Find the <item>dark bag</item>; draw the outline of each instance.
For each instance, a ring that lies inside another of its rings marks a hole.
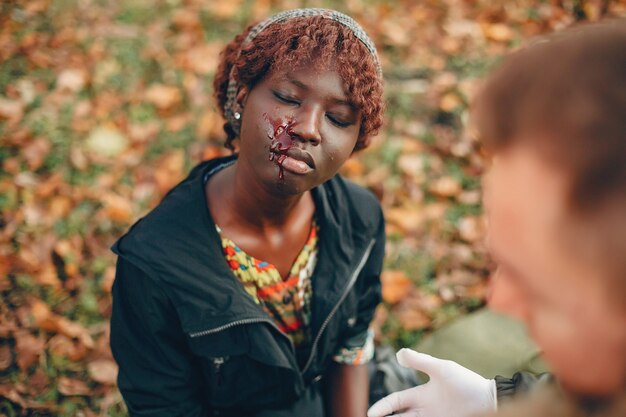
[[[404,390],[426,382],[418,378],[416,371],[402,366],[397,362],[394,349],[390,346],[377,346],[375,352],[375,356],[368,364],[369,378],[370,382],[369,395],[369,405],[371,406],[377,401],[394,392]]]

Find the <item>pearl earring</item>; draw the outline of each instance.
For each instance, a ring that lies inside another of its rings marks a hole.
[[[241,118],[241,114],[238,112],[234,112],[234,114],[233,115],[236,120],[240,120]]]

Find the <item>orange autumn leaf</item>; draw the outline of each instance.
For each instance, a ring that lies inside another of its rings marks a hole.
[[[182,180],[183,176],[184,162],[185,159],[183,151],[173,151],[164,156],[158,166],[154,174],[158,193],[163,194],[170,190],[175,185]]]
[[[69,396],[85,396],[91,394],[91,390],[88,386],[84,381],[73,378],[63,376],[58,379],[57,383],[59,392],[64,395]]]
[[[431,183],[429,187],[429,191],[433,194],[442,197],[452,197],[457,196],[461,193],[462,189],[461,184],[457,180],[450,176],[445,176],[438,179]]]
[[[43,354],[45,346],[44,342],[40,337],[36,337],[26,330],[19,330],[14,333],[15,343],[16,362],[19,368],[24,371],[31,367],[34,363],[38,361],[39,357]]]
[[[118,371],[118,367],[116,363],[112,360],[108,359],[103,359],[99,360],[96,360],[88,364],[88,369],[91,379],[102,384],[109,385],[113,385],[116,383]]]
[[[31,314],[34,320],[36,326],[43,330],[53,333],[59,333],[71,338],[75,338],[85,345],[86,348],[91,349],[94,345],[93,339],[87,330],[83,326],[64,317],[53,313],[47,305],[42,301],[34,298],[31,302]]]
[[[413,305],[408,304],[406,305],[401,305],[395,312],[401,324],[402,328],[409,331],[414,330],[419,330],[430,327],[432,324],[432,319],[427,313]]]
[[[396,226],[402,233],[406,234],[415,233],[421,228],[425,218],[423,210],[417,207],[394,207],[385,211],[386,222],[390,225]]]
[[[180,91],[177,87],[160,84],[154,84],[145,92],[145,99],[161,110],[167,110],[177,106],[182,102],[182,95]]]
[[[133,214],[131,202],[121,196],[112,193],[108,193],[101,198],[104,205],[103,210],[104,216],[115,222],[127,224],[131,222],[133,218]]]
[[[24,148],[22,153],[26,160],[29,169],[34,170],[38,169],[42,165],[51,149],[51,143],[46,139],[41,137],[36,139],[30,143]]]
[[[9,345],[0,345],[0,371],[4,371],[8,368],[13,364],[13,356],[11,348]]]
[[[414,286],[411,280],[410,280],[403,271],[392,270],[383,272],[381,276],[382,292],[382,296],[384,301],[390,304],[394,304],[397,303],[409,295],[410,291]]]
[[[458,225],[459,234],[462,239],[468,242],[478,242],[484,239],[486,230],[485,222],[483,218],[478,216],[467,216],[460,219]]]
[[[365,167],[361,161],[355,158],[349,158],[344,164],[341,168],[341,174],[349,178],[358,178],[362,177],[365,171]]]
[[[55,355],[67,358],[72,361],[76,362],[84,358],[88,354],[88,349],[80,342],[73,340],[62,334],[57,334],[48,341],[48,349]]]

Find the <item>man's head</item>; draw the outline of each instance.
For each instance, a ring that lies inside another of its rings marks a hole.
[[[472,118],[475,129],[493,158],[493,164],[485,181],[485,204],[489,225],[489,245],[499,266],[494,275],[490,303],[493,308],[523,319],[562,383],[573,391],[585,394],[608,394],[624,387],[626,380],[626,21],[617,21],[573,29],[546,38],[510,56],[490,78],[473,104]]]

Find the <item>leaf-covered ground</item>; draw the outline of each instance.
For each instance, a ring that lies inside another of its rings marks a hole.
[[[199,161],[225,153],[221,120],[211,98],[211,80],[221,47],[246,25],[281,9],[296,7],[331,7],[346,12],[360,21],[378,46],[386,75],[387,125],[370,148],[348,162],[343,173],[374,191],[381,199],[388,221],[387,267],[383,277],[385,302],[376,316],[379,342],[408,346],[448,321],[483,305],[489,264],[482,241],[480,176],[485,163],[474,140],[464,130],[468,101],[480,78],[504,54],[534,35],[563,28],[579,20],[596,20],[605,15],[626,15],[626,1],[529,1],[445,0],[398,1],[366,0],[330,1],[264,0],[53,0],[3,1],[0,9],[0,415],[119,416],[127,414],[114,382],[117,370],[107,344],[115,258],[108,248],[135,220],[146,212]]]

